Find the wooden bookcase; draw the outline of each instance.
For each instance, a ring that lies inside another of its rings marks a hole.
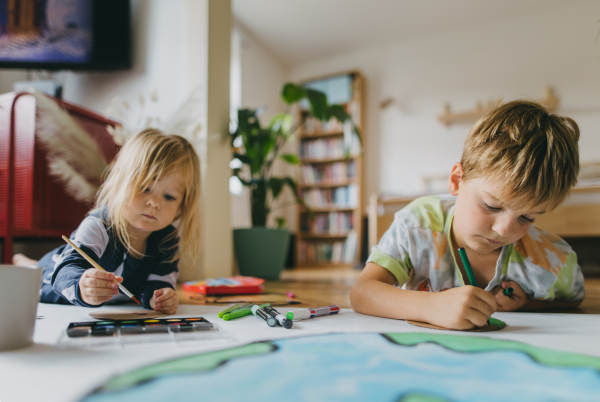
[[[360,257],[362,226],[362,150],[364,146],[363,113],[363,78],[358,72],[349,72],[306,81],[302,84],[327,93],[329,103],[343,104],[359,129],[362,140],[362,145],[355,134],[349,135],[342,125],[334,119],[322,124],[310,116],[307,109],[300,108],[300,115],[308,119],[300,131],[298,148],[301,168],[301,177],[299,183],[299,193],[314,215],[313,219],[304,206],[298,206],[298,223],[296,247],[296,267],[342,267],[354,266]],[[340,97],[340,82],[348,84],[346,100],[342,102],[335,101]],[[330,96],[327,90],[327,81],[337,80],[331,86],[337,88],[336,96]]]

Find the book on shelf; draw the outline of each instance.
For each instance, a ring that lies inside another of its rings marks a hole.
[[[324,189],[316,188],[302,190],[302,197],[306,205],[310,208],[317,208],[321,209],[330,208],[355,208],[358,203],[358,187],[354,184],[350,184],[350,185]]]
[[[301,264],[322,263],[330,263],[337,264],[342,263],[351,264],[356,261],[358,236],[355,230],[351,230],[345,241],[299,241],[299,252],[298,259]]]
[[[356,231],[351,231],[348,235],[345,242],[344,241],[343,260],[344,262],[349,264],[354,262],[356,260],[356,256],[358,237]]]
[[[352,212],[329,212],[327,213],[317,213],[312,220],[308,214],[302,214],[301,225],[301,230],[306,233],[315,234],[345,235],[354,228],[354,217]]]
[[[343,252],[344,245],[343,242],[335,242],[332,247],[332,250],[331,263],[338,264],[342,262]]]
[[[313,139],[303,140],[300,146],[300,155],[301,159],[310,160],[317,160],[336,159],[355,156],[360,154],[360,142],[357,135],[353,134],[349,145],[346,143],[343,137]]]
[[[355,163],[352,159],[347,162],[336,162],[331,164],[305,165],[302,166],[302,172],[303,184],[307,185],[330,184],[342,184],[352,180],[355,178]]]
[[[318,134],[323,133],[333,133],[342,132],[344,128],[342,123],[333,117],[329,121],[323,122],[312,116],[306,118],[303,129],[305,134],[310,135]]]

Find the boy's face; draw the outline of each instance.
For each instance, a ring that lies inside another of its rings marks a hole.
[[[504,183],[500,180],[496,180],[488,178],[474,178],[466,181],[462,180],[462,166],[459,162],[454,167],[450,178],[449,189],[452,195],[457,195],[452,232],[457,243],[456,247],[464,247],[481,254],[487,254],[502,247],[502,246],[516,242],[524,236],[535,219],[547,210],[548,201],[529,210],[524,210],[523,206],[511,200],[503,199],[502,191]]]

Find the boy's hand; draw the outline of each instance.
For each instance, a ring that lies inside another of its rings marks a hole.
[[[179,302],[178,297],[176,293],[173,289],[167,287],[161,289],[155,290],[152,298],[150,301],[150,306],[156,311],[162,312],[168,314],[175,314],[177,310]]]
[[[115,295],[119,293],[118,286],[114,281],[115,279],[119,282],[123,281],[123,277],[117,277],[112,273],[99,270],[95,268],[91,268],[86,270],[79,281],[80,298],[86,303],[90,305],[99,305],[111,299]]]
[[[491,292],[495,297],[498,307],[497,311],[501,311],[505,312],[518,310],[526,304],[527,296],[520,286],[515,281],[504,281],[498,286],[494,287]],[[504,290],[509,287],[513,287],[513,293],[509,296],[504,295]]]
[[[426,307],[428,309],[425,315],[429,323],[451,329],[463,330],[478,327],[485,326],[489,318],[497,309],[497,304],[495,298],[491,293],[479,288],[471,286],[461,286],[463,287],[454,288],[441,292],[432,294],[433,297],[432,304]]]

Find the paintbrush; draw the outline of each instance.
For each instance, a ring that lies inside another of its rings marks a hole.
[[[108,272],[105,270],[82,250],[75,245],[70,239],[63,235],[62,238],[71,246],[94,267],[99,270]],[[114,281],[122,292],[135,301],[136,303],[141,304],[131,292],[127,290],[124,286],[115,279]]]

